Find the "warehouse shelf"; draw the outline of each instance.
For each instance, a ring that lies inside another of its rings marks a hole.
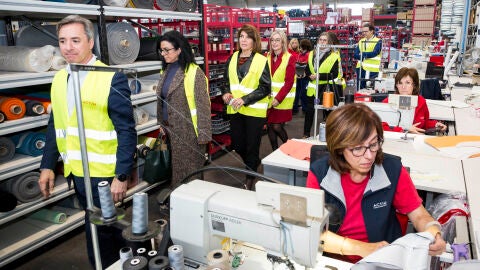
[[[20,119],[7,121],[0,123],[0,136],[2,136],[13,133],[31,129],[48,125],[49,114],[44,114],[37,116],[27,116]]]
[[[57,18],[72,14],[72,10],[74,10],[76,14],[84,16],[86,15],[93,16],[99,15],[99,5],[76,4],[72,3],[63,3],[44,1],[22,0],[24,1],[12,0],[0,0],[0,12],[2,16],[22,16],[26,15],[31,16],[45,18]]]
[[[158,125],[157,120],[158,119],[153,119],[141,125],[138,125],[135,127],[138,135],[144,134],[149,132],[152,131],[159,129],[160,125]]]
[[[13,160],[0,164],[0,181],[24,173],[37,169],[40,167],[41,156],[34,157],[26,155],[19,154],[15,154]]]

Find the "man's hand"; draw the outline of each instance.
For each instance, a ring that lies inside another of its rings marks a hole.
[[[443,253],[446,249],[446,243],[444,239],[442,237],[440,233],[437,233],[435,236],[434,242],[433,243],[429,245],[429,255],[432,256],[439,255]]]
[[[117,202],[121,202],[126,196],[127,187],[128,183],[127,181],[122,182],[120,181],[116,178],[114,178],[111,185],[111,189],[112,197],[115,203]]]
[[[38,182],[41,191],[45,199],[49,197],[53,192],[54,186],[55,174],[53,170],[49,169],[42,169]]]

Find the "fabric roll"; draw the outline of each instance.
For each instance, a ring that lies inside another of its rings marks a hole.
[[[12,141],[15,143],[16,149],[16,153],[28,155],[33,156],[39,156],[43,154],[43,149],[45,145],[46,136],[45,133],[37,132],[24,132],[11,136]]]
[[[163,10],[172,11],[176,10],[178,0],[155,0],[153,1],[154,7],[154,9]]]
[[[14,37],[16,46],[35,47],[40,47],[48,45],[59,47],[58,38],[53,38],[57,36],[56,29],[56,25],[42,25],[42,28],[50,34],[49,35],[38,29],[30,25],[21,27],[16,33]]]
[[[17,200],[14,195],[6,191],[0,190],[0,212],[8,212],[16,208],[17,202]]]
[[[0,110],[5,116],[7,121],[8,120],[16,120],[21,118],[25,116],[26,111],[26,107],[23,101],[17,98],[9,97],[1,97],[0,95]]]
[[[131,91],[131,94],[137,94],[141,92],[142,88],[141,82],[137,79],[129,79],[129,87]]]
[[[153,0],[130,0],[127,5],[130,7],[135,8],[149,9],[153,9]]]
[[[4,122],[6,119],[6,117],[4,113],[0,111],[0,123]]]
[[[40,101],[32,100],[23,100],[24,103],[26,107],[26,111],[25,115],[30,116],[36,116],[44,114],[46,111],[45,107],[43,105]]]
[[[41,47],[31,47],[9,46],[0,46],[0,69],[7,71],[36,72],[45,72],[50,69],[54,50],[54,47],[50,45],[48,45]]]
[[[140,40],[140,46],[139,53],[137,57],[136,61],[157,61],[161,59],[161,56],[159,51],[160,43],[158,39],[156,38],[143,38],[141,39]]]
[[[134,108],[134,117],[136,125],[141,125],[145,123],[149,120],[149,114],[144,109],[140,108]]]
[[[15,154],[15,144],[10,138],[6,137],[0,137],[0,164],[12,160]]]
[[[182,12],[195,12],[197,9],[197,0],[178,0],[177,6],[176,10]]]
[[[56,47],[52,58],[52,62],[51,69],[54,70],[60,70],[66,67],[68,63],[62,55],[60,49],[57,47]]]
[[[44,106],[45,110],[46,113],[49,114],[51,113],[51,102],[47,101],[43,101],[42,104]]]
[[[103,3],[108,6],[122,7],[126,7],[126,6],[128,2],[128,0],[103,0]]]
[[[40,176],[40,172],[29,172],[6,180],[6,191],[10,192],[16,197],[18,201],[25,203],[29,202],[34,201],[42,197],[42,195],[38,184],[38,180]]]
[[[158,84],[158,81],[156,80],[148,80],[140,79],[141,87],[141,92],[156,92]]]
[[[30,218],[56,224],[60,224],[64,223],[67,219],[67,215],[65,213],[44,208],[40,210],[35,212],[28,217]]]
[[[108,49],[110,64],[112,65],[125,64],[129,64],[134,62],[138,55],[140,47],[140,43],[139,38],[134,28],[128,23],[122,22],[117,23],[112,23],[107,25],[107,31]]]

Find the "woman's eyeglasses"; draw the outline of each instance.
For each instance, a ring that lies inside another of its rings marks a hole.
[[[172,50],[175,50],[175,48],[171,48],[169,49],[163,48],[165,49],[159,49],[160,54],[166,53],[164,54],[170,54],[168,53]]]
[[[352,152],[352,153],[355,157],[359,157],[363,156],[366,152],[367,148],[368,149],[373,153],[377,152],[380,149],[383,142],[384,141],[380,140],[376,142],[371,144],[368,146],[359,146],[351,148],[347,148],[348,150]]]

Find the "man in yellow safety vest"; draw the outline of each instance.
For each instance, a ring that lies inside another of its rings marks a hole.
[[[381,61],[382,40],[375,36],[375,28],[371,23],[366,23],[362,26],[361,31],[363,38],[358,42],[358,46],[355,48],[354,58],[358,60],[356,68],[357,74],[357,84],[360,83],[360,90],[366,87],[366,79],[373,79],[377,77],[380,69]]]

